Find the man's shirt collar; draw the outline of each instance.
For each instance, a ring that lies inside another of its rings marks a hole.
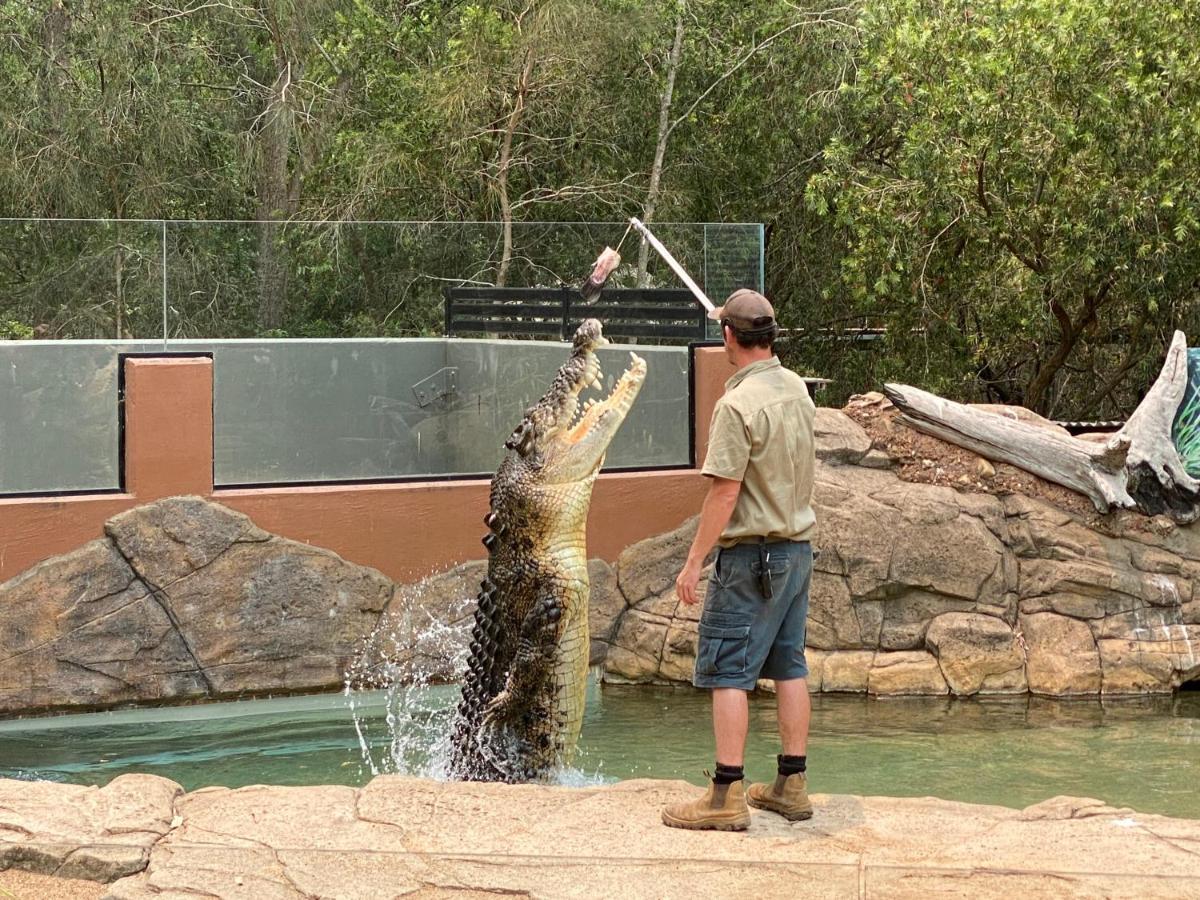
[[[727,380],[725,387],[726,392],[732,390],[749,376],[782,366],[778,356],[772,356],[771,358],[754,362],[743,367]]]

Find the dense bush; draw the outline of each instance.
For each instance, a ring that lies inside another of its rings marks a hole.
[[[431,2],[295,0],[181,5],[89,0],[41,5],[0,0],[7,52],[0,57],[0,214],[15,217],[261,221],[258,225],[0,222],[0,324],[0,338],[155,336],[163,329],[162,268],[168,267],[167,330],[183,337],[423,335],[439,332],[444,287],[457,282],[549,284],[575,279],[618,230],[533,224],[623,220],[633,214],[664,221],[765,223],[766,283],[791,334],[785,351],[794,366],[835,379],[831,401],[890,379],[919,383],[952,396],[1020,402],[1056,416],[1121,416],[1147,385],[1174,327],[1198,334],[1200,179],[1200,7],[1161,0],[1001,0],[876,0],[800,5],[782,0]],[[686,237],[671,237],[691,268],[713,263]],[[436,222],[434,226],[329,225],[340,220]],[[633,284],[645,279],[635,247],[626,246]],[[736,275],[709,281],[715,293],[733,285]],[[865,326],[881,339],[856,341]]]

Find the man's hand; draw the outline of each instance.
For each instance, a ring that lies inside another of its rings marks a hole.
[[[680,601],[689,606],[697,604],[697,588],[704,560],[730,519],[741,489],[740,481],[713,476],[701,512],[700,521],[686,561],[676,580],[676,594]]]
[[[680,601],[686,605],[690,606],[697,604],[697,589],[700,576],[700,563],[694,563],[689,559],[676,579],[676,594]]]

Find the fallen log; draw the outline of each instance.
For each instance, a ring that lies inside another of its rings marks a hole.
[[[907,385],[886,384],[883,391],[901,413],[899,421],[915,429],[970,450],[992,460],[1008,463],[1087,496],[1101,513],[1117,508],[1138,510],[1149,515],[1165,514],[1181,524],[1200,519],[1200,482],[1188,474],[1172,439],[1172,424],[1188,387],[1187,337],[1177,330],[1158,378],[1122,429],[1101,444],[1059,434],[994,413],[952,401]]]

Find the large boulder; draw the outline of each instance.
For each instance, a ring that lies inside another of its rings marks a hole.
[[[1037,613],[1020,616],[1020,627],[1027,653],[1027,674],[1030,691],[1037,694],[1063,696],[1099,693],[1101,686],[1100,656],[1090,629],[1084,622],[1054,613]]]
[[[816,409],[814,420],[815,451],[817,458],[834,465],[845,464],[858,464],[872,448],[872,440],[861,426],[841,410],[824,407]]]
[[[950,689],[955,695],[972,695],[987,689],[989,693],[1023,692],[1027,689],[1024,654],[1012,628],[1001,619],[991,616],[967,613],[948,613],[937,617],[930,622],[926,636],[927,647],[936,655],[938,663]]]
[[[1200,604],[1194,585],[1200,577],[1200,529],[1134,516],[1094,517],[1035,496],[987,493],[904,479],[901,469],[869,466],[853,422],[840,413],[823,413],[814,494],[819,530],[809,601],[810,690],[878,693],[1033,694],[1068,696],[1164,692],[1196,678]],[[666,682],[690,680],[698,608],[679,605],[672,587],[695,530],[695,522],[627,549],[618,564],[620,586],[630,608],[618,622],[605,676],[615,680]]]
[[[891,653],[879,653],[875,655],[869,674],[867,688],[869,693],[881,695],[943,695],[948,693],[947,683],[934,657],[925,651],[904,651]]]
[[[170,831],[175,823],[175,804],[184,792],[178,784],[155,775],[127,774],[116,778],[102,788],[96,787],[0,779],[0,869],[19,868],[69,878],[108,882],[142,871],[148,863],[152,846]]]
[[[111,543],[100,539],[60,557],[43,562],[0,587],[0,713],[71,707],[96,707],[126,702],[155,702],[205,694],[206,686],[201,669],[164,603],[134,571]]]
[[[41,564],[0,587],[0,621],[4,644],[0,673],[0,711],[109,706],[132,701],[156,701],[337,688],[393,595],[394,585],[379,572],[349,563],[332,552],[269,535],[241,514],[195,496],[165,499],[118,515],[106,524],[107,538]]]

